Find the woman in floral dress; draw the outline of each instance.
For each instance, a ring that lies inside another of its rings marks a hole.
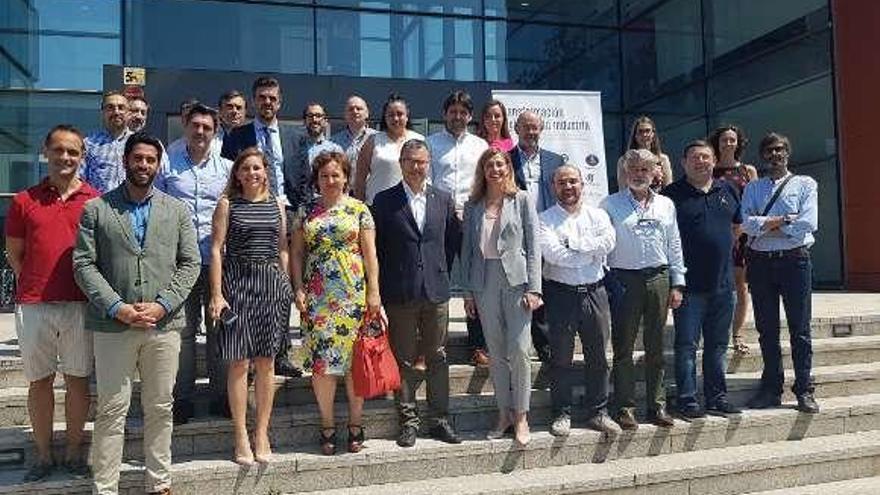
[[[378,265],[375,246],[375,230],[372,216],[364,203],[347,195],[350,172],[350,165],[345,154],[337,152],[323,152],[314,159],[312,179],[320,197],[313,203],[304,207],[297,216],[291,241],[291,263],[296,305],[301,314],[303,341],[300,358],[304,369],[312,372],[312,384],[321,417],[320,446],[326,456],[336,451],[336,430],[334,420],[334,401],[338,378],[345,377],[349,408],[348,449],[352,453],[360,450],[364,440],[362,420],[363,399],[355,396],[350,373],[352,351],[359,327],[367,311],[380,312],[381,304],[378,289]]]

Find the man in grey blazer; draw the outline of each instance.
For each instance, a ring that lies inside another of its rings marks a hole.
[[[74,277],[89,301],[84,327],[93,331],[98,400],[92,446],[93,482],[94,494],[117,494],[124,439],[125,422],[136,372],[140,377],[144,427],[145,487],[148,494],[170,494],[170,478],[173,392],[180,348],[180,331],[186,324],[181,308],[199,274],[200,260],[193,223],[184,204],[152,187],[162,152],[162,143],[147,134],[135,133],[126,143],[123,157],[126,179],[121,185],[85,205],[73,254]]]

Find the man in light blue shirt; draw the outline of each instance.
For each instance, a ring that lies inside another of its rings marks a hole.
[[[356,95],[351,95],[346,101],[346,105],[344,115],[346,126],[331,136],[331,140],[343,149],[349,160],[351,168],[351,177],[356,177],[356,167],[359,154],[368,137],[378,132],[367,125],[369,118],[369,107],[364,99]]]
[[[660,427],[670,427],[675,424],[665,409],[663,334],[669,308],[675,309],[681,304],[685,282],[685,269],[675,207],[671,199],[657,194],[650,188],[659,158],[648,150],[628,150],[623,157],[627,187],[605,198],[601,205],[607,212],[615,229],[616,243],[608,258],[612,278],[622,286],[624,295],[612,303],[613,382],[617,413],[616,419],[624,430],[634,430],[639,428],[634,416],[635,402],[635,369],[633,361],[634,342],[642,322],[645,353],[646,398],[649,421]]]
[[[122,160],[125,143],[132,132],[128,127],[129,104],[127,98],[119,92],[109,91],[103,95],[101,106],[103,129],[90,133],[85,139],[85,152],[84,161],[80,174],[82,178],[102,194],[119,186],[126,179]]]
[[[814,387],[811,376],[812,358],[811,327],[812,266],[809,249],[814,242],[813,234],[818,228],[817,182],[810,177],[792,174],[788,169],[791,147],[788,138],[776,133],[768,133],[760,143],[761,155],[768,165],[766,177],[748,184],[743,193],[742,208],[744,220],[743,229],[749,237],[748,265],[747,275],[752,297],[755,322],[758,333],[764,367],[761,379],[761,389],[749,403],[749,407],[758,408],[776,407],[781,404],[784,376],[781,358],[779,304],[781,299],[784,305],[791,343],[791,350],[795,379],[792,389],[797,399],[797,409],[806,413],[819,413],[819,407],[813,395]]]
[[[193,397],[196,374],[195,370],[196,354],[196,335],[203,321],[206,328],[208,373],[213,395],[212,412],[225,416],[228,411],[226,392],[226,375],[224,363],[220,359],[213,319],[206,317],[210,300],[209,275],[212,222],[213,213],[219,199],[223,194],[230,176],[233,163],[213,151],[213,140],[218,123],[218,116],[215,110],[199,103],[192,106],[186,114],[184,132],[185,146],[176,147],[171,154],[168,166],[161,168],[155,184],[159,189],[182,201],[190,209],[196,231],[201,259],[201,271],[197,281],[185,303],[186,327],[181,336],[181,351],[175,390],[174,419],[177,424],[186,423],[193,415]]]

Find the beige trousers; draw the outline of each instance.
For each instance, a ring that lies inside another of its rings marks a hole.
[[[133,379],[139,375],[141,383],[141,401],[144,418],[145,487],[147,492],[156,492],[170,486],[173,390],[177,373],[181,334],[177,331],[165,331],[131,329],[118,333],[93,332],[98,400],[91,453],[94,478],[93,492],[98,495],[117,495],[123,451],[126,418],[130,404]]]

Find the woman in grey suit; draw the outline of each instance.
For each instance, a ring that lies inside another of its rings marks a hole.
[[[474,318],[478,312],[483,327],[490,355],[490,370],[499,411],[497,426],[487,436],[491,439],[500,438],[510,426],[514,427],[516,441],[524,446],[530,438],[527,416],[530,398],[531,376],[529,351],[531,347],[530,329],[531,313],[543,304],[541,297],[541,256],[537,240],[538,220],[535,208],[526,192],[518,189],[515,183],[513,168],[509,156],[498,149],[490,148],[480,157],[470,199],[464,209],[463,242],[461,252],[462,272],[467,274],[465,282],[465,311]]]

